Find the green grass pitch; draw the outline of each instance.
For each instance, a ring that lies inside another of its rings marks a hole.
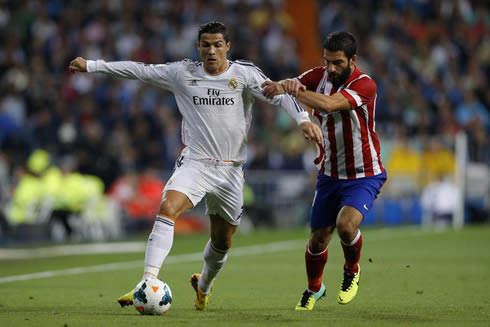
[[[295,312],[294,307],[306,286],[304,263],[304,251],[308,230],[261,231],[235,235],[234,248],[224,269],[215,283],[207,312],[196,312],[193,306],[194,294],[188,282],[191,273],[200,272],[202,261],[184,254],[201,252],[208,235],[179,236],[175,238],[171,258],[159,274],[170,286],[173,293],[173,304],[166,316],[141,316],[133,307],[121,309],[116,301],[117,297],[135,286],[141,276],[144,253],[103,254],[78,255],[29,259],[0,260],[0,326],[68,326],[117,326],[121,327],[142,326],[379,326],[490,326],[490,226],[476,226],[457,231],[432,232],[412,227],[363,229],[362,272],[358,296],[351,304],[342,306],[336,303],[336,294],[342,275],[343,256],[338,238],[333,239],[329,248],[329,259],[325,269],[324,282],[327,287],[327,296],[318,302],[313,312]],[[5,282],[5,277],[51,271],[58,272],[80,267],[89,267],[130,262],[127,266],[118,269],[109,267],[93,272],[75,271],[70,275]]]

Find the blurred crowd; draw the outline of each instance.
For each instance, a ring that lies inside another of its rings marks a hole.
[[[273,80],[299,75],[300,60],[296,53],[297,41],[291,35],[291,30],[300,28],[287,13],[284,0],[233,0],[211,1],[111,0],[85,1],[63,0],[13,0],[0,3],[0,175],[17,176],[33,149],[42,148],[49,152],[56,164],[68,160],[79,173],[99,176],[107,189],[120,175],[149,169],[170,170],[181,149],[180,132],[180,115],[171,94],[138,81],[119,80],[100,75],[67,73],[68,62],[78,56],[109,61],[131,60],[149,63],[162,63],[187,58],[198,60],[195,44],[199,25],[210,20],[222,20],[229,28],[232,45],[229,58],[252,60]],[[376,127],[382,140],[425,138],[436,135],[451,139],[461,130],[468,132],[471,160],[489,163],[490,53],[490,18],[488,2],[464,0],[444,1],[415,0],[341,1],[317,1],[319,39],[336,30],[348,30],[358,38],[359,68],[372,76],[378,84]],[[249,169],[313,169],[311,161],[315,149],[307,146],[286,114],[262,103],[257,103],[249,138]]]

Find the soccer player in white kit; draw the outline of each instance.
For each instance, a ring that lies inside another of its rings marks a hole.
[[[256,98],[284,108],[296,121],[301,126],[304,136],[321,144],[322,136],[320,128],[310,121],[308,113],[289,95],[285,94],[269,99],[263,95],[261,85],[267,78],[258,67],[247,61],[227,61],[227,53],[231,46],[225,25],[218,22],[210,22],[201,26],[198,33],[197,47],[201,61],[197,62],[189,60],[156,65],[125,61],[117,62],[92,61],[79,57],[71,62],[69,68],[70,72],[98,72],[122,78],[138,79],[173,92],[182,117],[182,140],[185,147],[176,163],[175,171],[164,188],[161,203],[146,249],[143,278],[157,278],[162,265],[172,246],[175,220],[183,213],[192,208],[205,198],[211,225],[211,236],[203,251],[204,262],[201,274],[192,274],[190,282],[196,293],[195,306],[197,310],[206,310],[212,283],[224,265],[242,214],[244,177],[242,167],[246,160],[247,135],[252,117],[252,106]],[[133,290],[117,299],[121,306],[132,305]]]

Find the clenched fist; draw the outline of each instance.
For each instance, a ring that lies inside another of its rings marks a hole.
[[[77,57],[77,58],[71,61],[68,68],[69,68],[69,71],[73,73],[78,72],[86,72],[87,70],[87,60],[81,57]]]

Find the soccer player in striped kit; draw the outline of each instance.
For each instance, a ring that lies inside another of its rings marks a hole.
[[[250,126],[254,99],[260,99],[285,109],[301,127],[304,137],[322,143],[321,129],[310,121],[308,113],[289,95],[280,95],[270,99],[263,96],[261,85],[267,78],[258,67],[249,62],[227,60],[227,53],[231,46],[226,28],[221,22],[210,22],[199,27],[197,45],[201,61],[196,62],[189,60],[156,65],[125,61],[117,62],[93,61],[78,57],[70,63],[69,70],[73,72],[98,72],[117,77],[143,81],[173,92],[182,117],[182,140],[185,146],[173,172],[163,191],[161,205],[148,240],[145,257],[143,278],[157,278],[163,263],[173,245],[174,222],[181,214],[195,206],[204,198],[211,224],[211,237],[203,251],[204,263],[201,273],[192,274],[190,282],[196,293],[195,306],[197,310],[206,310],[210,291],[214,280],[227,260],[227,253],[232,243],[232,238],[240,222],[243,206],[243,165],[246,160],[247,133]],[[132,304],[133,290],[117,299],[121,307]]]
[[[326,294],[326,288],[322,281],[324,267],[328,257],[328,245],[335,227],[340,237],[345,259],[343,279],[337,297],[338,304],[346,304],[352,301],[357,294],[360,275],[359,262],[363,240],[359,227],[365,215],[369,212],[387,177],[386,172],[381,162],[379,140],[375,130],[376,84],[371,78],[356,67],[356,40],[349,32],[335,32],[328,35],[325,41],[323,54],[325,65],[307,71],[296,78],[278,82],[264,81],[264,95],[271,97],[285,93],[293,95],[302,103],[313,109],[313,115],[317,118],[323,133],[323,144],[315,161],[319,169],[316,190],[310,218],[311,232],[305,255],[308,286],[297,305],[295,310],[312,310],[316,302]]]

